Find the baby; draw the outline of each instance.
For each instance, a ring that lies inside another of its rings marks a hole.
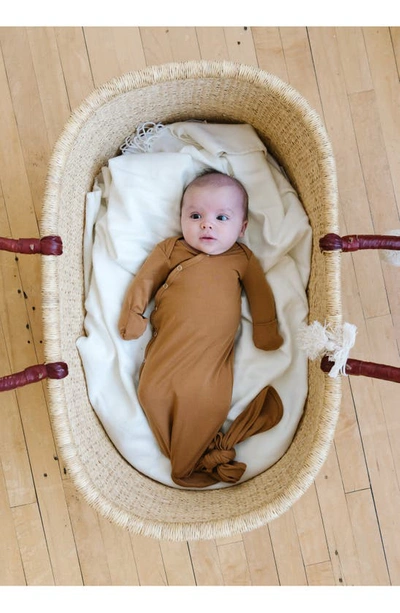
[[[182,235],[166,239],[156,246],[134,278],[124,300],[118,326],[122,338],[127,340],[139,338],[146,329],[147,320],[143,315],[150,300],[154,297],[154,309],[150,317],[153,335],[147,346],[139,377],[138,398],[162,452],[171,460],[171,477],[178,486],[201,488],[220,482],[237,483],[247,466],[235,460],[234,446],[251,435],[268,430],[280,422],[283,412],[281,398],[272,386],[266,386],[232,423],[225,434],[222,429],[232,401],[234,343],[241,317],[241,292],[243,288],[247,295],[253,324],[253,340],[256,347],[266,351],[279,349],[283,341],[279,333],[273,295],[260,264],[250,249],[236,240],[244,236],[247,225],[248,194],[238,180],[216,171],[207,171],[192,181],[184,191],[181,206],[181,221]]]

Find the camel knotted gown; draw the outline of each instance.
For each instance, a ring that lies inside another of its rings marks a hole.
[[[238,243],[221,255],[207,255],[189,246],[181,236],[163,240],[156,246],[134,278],[125,296],[118,326],[122,338],[129,340],[139,338],[146,329],[147,320],[143,315],[150,300],[154,297],[154,309],[150,318],[153,335],[146,348],[138,385],[138,398],[161,450],[171,461],[173,481],[180,486],[199,488],[206,487],[221,481],[235,484],[246,470],[246,464],[235,461],[234,446],[250,436],[270,429],[280,421],[283,411],[281,399],[272,385],[264,388],[239,416],[234,420],[226,433],[221,430],[230,409],[232,399],[234,343],[241,316],[241,292],[243,287],[246,292],[253,321],[253,340],[257,348],[269,351],[279,348],[283,342],[278,330],[273,294],[257,259],[246,245]]]

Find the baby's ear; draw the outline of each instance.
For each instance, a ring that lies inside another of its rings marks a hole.
[[[239,235],[239,237],[243,237],[245,233],[246,227],[247,229],[248,222],[249,221],[245,220],[242,225],[241,231]]]

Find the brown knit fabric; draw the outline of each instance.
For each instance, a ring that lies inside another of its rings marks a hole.
[[[234,446],[249,436],[273,427],[282,417],[283,409],[279,394],[270,386],[266,387],[233,422],[225,435],[221,430],[230,408],[232,399],[234,343],[241,316],[241,288],[246,292],[253,321],[253,340],[257,348],[275,351],[283,342],[278,330],[273,294],[257,259],[246,246],[237,243],[227,252],[214,256],[209,256],[192,248],[180,237],[174,237],[159,244],[149,256],[131,283],[123,303],[119,324],[120,335],[127,340],[139,338],[146,328],[147,320],[143,315],[151,298],[155,297],[155,306],[151,316],[153,336],[146,349],[138,387],[138,397],[162,452],[171,460],[172,478],[178,485],[189,487],[205,487],[220,481],[235,483],[241,478],[246,466],[235,461]]]

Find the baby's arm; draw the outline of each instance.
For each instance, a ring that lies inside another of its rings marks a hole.
[[[246,272],[242,279],[242,283],[248,299],[253,322],[253,342],[257,348],[265,350],[274,350],[279,348],[283,344],[283,340],[279,332],[273,293],[260,264],[257,258],[251,254]]]
[[[138,339],[144,332],[146,328],[148,319],[143,316],[149,302],[167,276],[170,270],[168,259],[163,250],[158,245],[150,254],[134,278],[129,287],[123,302],[122,308],[118,324],[118,327],[121,337],[126,340]]]

